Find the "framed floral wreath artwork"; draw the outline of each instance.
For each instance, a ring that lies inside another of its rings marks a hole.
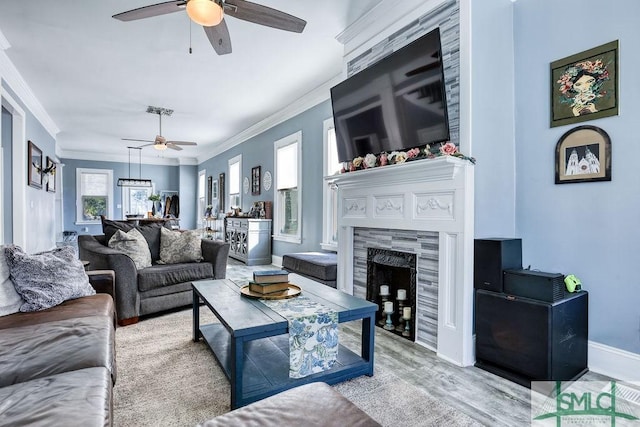
[[[616,40],[580,53],[555,61],[551,63],[551,127],[576,123],[604,117],[618,115],[618,41]]]

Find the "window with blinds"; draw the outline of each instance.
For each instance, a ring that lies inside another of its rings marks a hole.
[[[274,231],[274,239],[301,243],[301,191],[300,187],[301,173],[301,131],[274,142],[275,175],[276,179],[275,187],[276,191],[274,199],[275,204]]]
[[[241,194],[240,190],[241,186],[241,166],[242,156],[240,155],[229,160],[228,166],[229,168],[229,176],[228,180],[229,190],[229,205],[231,209],[238,207],[241,207]]]
[[[76,173],[77,186],[76,193],[76,203],[77,209],[76,222],[89,224],[94,223],[100,223],[100,216],[103,215],[113,219],[113,171],[105,169],[89,169],[77,168]]]

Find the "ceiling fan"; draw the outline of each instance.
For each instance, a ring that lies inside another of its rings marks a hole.
[[[183,149],[181,146],[196,146],[198,143],[185,141],[169,141],[164,137],[162,135],[162,115],[170,116],[174,111],[166,108],[149,106],[146,111],[148,113],[157,114],[159,117],[159,133],[154,140],[148,140],[124,138],[121,140],[140,142],[146,142],[150,143],[135,148],[141,148],[149,146],[152,146],[156,149],[162,151],[168,148],[179,151]]]
[[[114,15],[113,18],[123,21],[129,21],[147,18],[185,10],[192,21],[203,26],[205,32],[215,51],[220,55],[228,54],[232,52],[229,32],[224,18],[225,14],[239,19],[274,28],[298,33],[302,32],[306,24],[304,20],[275,9],[244,0],[174,0],[138,8]]]

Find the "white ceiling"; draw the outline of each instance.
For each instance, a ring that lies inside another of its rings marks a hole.
[[[234,53],[220,57],[215,53],[201,27],[191,23],[184,12],[124,23],[110,17],[116,13],[160,2],[156,0],[111,0],[107,1],[47,0],[3,1],[0,5],[0,29],[11,46],[6,53],[60,131],[56,136],[62,156],[85,157],[84,153],[127,156],[127,145],[135,145],[120,138],[153,139],[158,132],[158,116],[144,112],[149,105],[174,109],[173,116],[163,118],[162,134],[169,140],[197,141],[198,147],[188,147],[180,152],[169,150],[159,152],[150,147],[142,155],[189,160],[215,150],[216,146],[275,113],[342,72],[343,47],[334,37],[377,4],[381,0],[259,0],[255,2],[298,16],[308,22],[303,34],[286,32],[226,17]]]

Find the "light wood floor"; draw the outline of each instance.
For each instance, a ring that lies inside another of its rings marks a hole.
[[[438,357],[433,351],[388,332],[381,328],[376,328],[375,345],[375,367],[391,368],[396,375],[433,396],[443,400],[453,407],[465,413],[479,422],[488,426],[530,426],[530,390],[517,384],[475,367],[459,367]],[[341,325],[341,343],[353,350],[359,350],[360,326],[357,321]],[[240,263],[230,259],[227,278],[245,280],[251,277],[253,270],[273,269],[274,266],[247,267]],[[608,381],[610,378],[588,371],[579,381]]]

